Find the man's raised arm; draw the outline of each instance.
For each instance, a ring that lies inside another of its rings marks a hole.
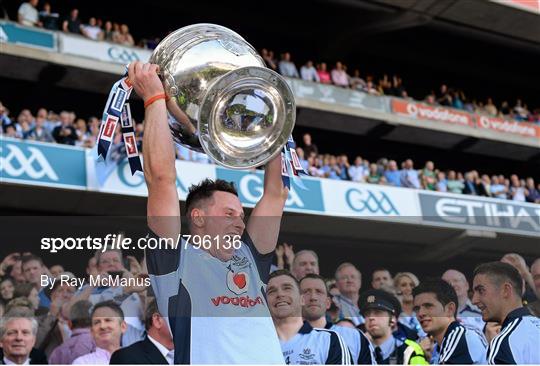
[[[180,213],[179,200],[176,186],[175,153],[173,142],[168,123],[166,104],[165,98],[155,99],[156,96],[164,94],[164,90],[157,73],[158,69],[157,65],[134,62],[129,65],[129,78],[132,83],[137,94],[148,104],[145,110],[145,121],[143,141],[144,174],[148,190],[147,217],[149,227],[160,237],[170,237],[175,238],[180,232]],[[152,99],[156,101],[150,103]]]
[[[276,246],[279,233],[282,215],[289,190],[283,185],[281,171],[281,154],[279,154],[267,164],[265,168],[264,185],[264,191],[263,195],[255,207],[247,225],[247,231],[259,253],[264,254],[274,251]]]

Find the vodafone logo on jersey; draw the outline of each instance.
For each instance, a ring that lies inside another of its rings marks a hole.
[[[474,122],[470,114],[447,108],[439,107],[435,107],[421,103],[414,102],[398,99],[392,99],[392,111],[396,114],[423,120],[427,120],[440,121],[455,124],[472,127],[474,126]]]

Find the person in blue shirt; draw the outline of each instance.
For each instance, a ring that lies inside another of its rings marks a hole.
[[[288,270],[278,270],[270,274],[266,293],[269,308],[277,333],[286,364],[352,364],[350,351],[341,337],[336,331],[323,328],[314,328],[308,321],[304,321],[302,317],[302,308],[304,300],[300,293],[300,287],[295,277]]]
[[[424,331],[436,340],[436,353],[439,358],[431,363],[444,364],[485,364],[487,343],[483,335],[475,328],[466,327],[456,320],[458,305],[458,299],[455,291],[451,285],[442,279],[431,279],[423,282],[413,290],[414,302],[414,311]]]

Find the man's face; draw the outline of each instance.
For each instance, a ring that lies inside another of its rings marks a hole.
[[[414,308],[413,308],[417,318],[425,332],[431,335],[444,334],[448,325],[451,321],[455,307],[451,307],[451,303],[444,306],[438,300],[434,293],[422,293],[414,297]]]
[[[10,280],[6,280],[0,283],[0,294],[4,300],[12,299],[13,298],[14,288],[13,282]]]
[[[41,276],[43,274],[43,270],[42,265],[39,261],[35,260],[31,260],[31,261],[25,263],[22,268],[24,277],[26,281],[27,282],[33,284],[40,284]]]
[[[473,281],[473,296],[472,301],[482,312],[482,318],[484,322],[502,322],[501,313],[502,307],[501,303],[502,295],[502,291],[501,286],[497,286],[486,274],[477,274]]]
[[[98,267],[98,271],[101,273],[115,272],[124,270],[121,254],[116,251],[107,251],[102,253],[99,260]]]
[[[308,274],[319,274],[319,269],[318,262],[314,255],[308,252],[304,252],[299,255],[294,259],[292,268],[292,272],[298,281]]]
[[[16,261],[12,268],[10,275],[17,283],[21,283],[25,281],[26,281],[25,277],[22,270],[22,262],[23,261],[20,260]]]
[[[298,287],[294,280],[290,276],[282,275],[270,279],[267,289],[267,296],[270,312],[273,318],[279,320],[291,317],[301,317],[302,313],[303,300]]]
[[[303,137],[303,140],[304,144],[309,146],[311,143],[311,136],[309,134],[305,134]]]
[[[28,357],[35,344],[36,340],[35,336],[32,331],[32,324],[31,320],[24,318],[15,318],[8,321],[6,325],[6,331],[1,341],[4,354],[5,357]]]
[[[359,272],[355,268],[351,266],[347,266],[342,269],[338,274],[336,279],[336,283],[339,290],[341,294],[346,295],[356,294],[360,291],[361,285],[361,278]]]
[[[300,285],[300,291],[303,297],[304,303],[302,310],[302,314],[305,319],[309,321],[317,320],[325,316],[326,311],[330,306],[330,300],[328,296],[325,283],[321,279],[307,278],[302,281]]]
[[[536,291],[539,297],[540,295],[540,258],[535,261],[531,267],[531,274],[533,278]]]
[[[51,294],[51,300],[58,303],[62,304],[67,302],[71,300],[71,299],[74,295],[76,291],[76,287],[70,286],[66,284],[60,284],[62,285],[57,285],[54,290]]]
[[[97,347],[107,349],[109,345],[113,345],[120,346],[121,335],[126,331],[127,327],[126,323],[118,315],[118,314],[111,309],[106,307],[103,307],[96,310],[92,318],[91,333]]]
[[[227,261],[231,259],[235,251],[233,244],[236,237],[237,242],[243,234],[245,228],[244,219],[244,212],[240,201],[238,197],[232,193],[220,191],[213,192],[212,198],[205,203],[202,209],[193,209],[191,214],[193,224],[200,222],[202,232],[200,235],[209,237],[212,241],[212,246],[209,251],[215,257],[223,261]],[[268,220],[271,218],[263,218]]]
[[[55,265],[50,268],[50,272],[53,277],[57,277],[58,276],[64,272],[64,268],[60,265]]]
[[[457,295],[458,299],[462,299],[467,298],[468,295],[469,285],[465,277],[461,272],[454,270],[448,270],[443,274],[442,279],[451,285],[454,289]]]
[[[372,338],[375,339],[385,338],[387,336],[392,332],[391,327],[391,315],[387,311],[375,309],[370,309],[364,312],[365,324],[365,328]]]
[[[390,273],[386,270],[378,270],[380,271],[376,271],[373,273],[372,282],[372,287],[375,289],[379,289],[384,286],[385,287],[391,287],[392,285],[392,279]]]

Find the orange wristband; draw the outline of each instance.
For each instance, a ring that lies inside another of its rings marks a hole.
[[[144,108],[146,108],[153,103],[158,100],[161,99],[167,100],[167,97],[165,93],[160,93],[162,94],[158,94],[147,99],[144,103]]]

